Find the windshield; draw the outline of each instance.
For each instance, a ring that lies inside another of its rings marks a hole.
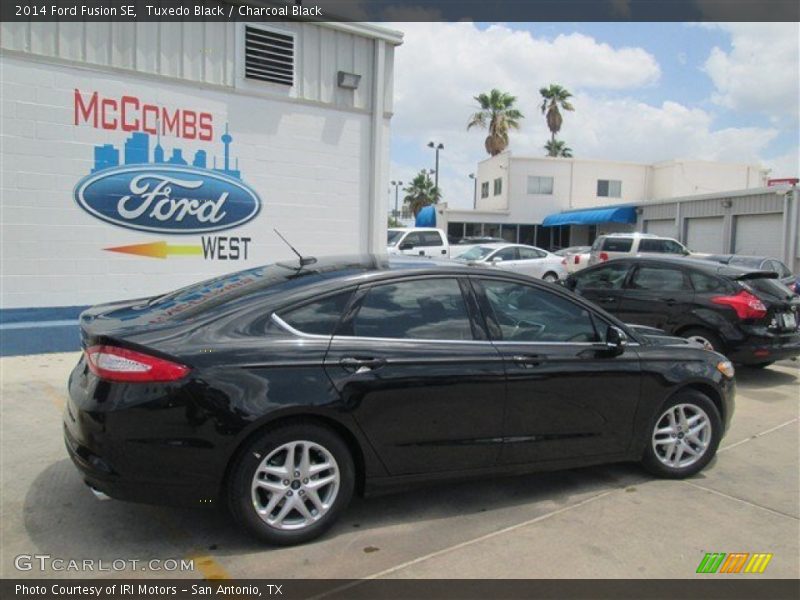
[[[480,260],[484,258],[490,254],[493,250],[493,248],[482,246],[476,246],[457,256],[459,260],[475,261]]]
[[[387,237],[387,246],[394,246],[398,241],[402,235],[404,231],[396,230],[389,230]]]

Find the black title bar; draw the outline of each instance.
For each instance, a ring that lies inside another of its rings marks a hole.
[[[117,22],[180,21],[272,21],[287,19],[310,19],[328,21],[362,21],[381,22],[470,20],[478,22],[607,21],[692,22],[715,21],[800,21],[800,3],[796,0],[430,0],[233,0],[224,1],[184,0],[3,0],[0,4],[0,20],[9,22],[44,21],[113,21]]]

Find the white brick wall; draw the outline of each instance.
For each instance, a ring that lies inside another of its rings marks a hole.
[[[275,226],[305,253],[320,255],[365,251],[367,220],[359,205],[368,193],[371,165],[370,115],[287,101],[283,102],[233,91],[200,89],[184,83],[47,63],[7,55],[0,58],[2,98],[0,149],[0,191],[2,243],[0,308],[82,305],[163,292],[207,277],[293,256],[271,231]],[[166,240],[170,244],[200,244],[200,235],[168,235],[130,230],[101,221],[80,208],[73,197],[73,186],[92,169],[95,145],[114,144],[122,154],[127,132],[96,129],[89,124],[73,125],[73,89],[117,98],[128,93],[163,106],[212,112],[215,138],[210,142],[161,137],[168,156],[176,145],[190,161],[196,149],[206,149],[210,168],[213,155],[221,161],[223,147],[219,137],[229,121],[232,157],[238,157],[243,180],[261,196],[263,210],[253,221],[218,235],[252,237],[249,261],[209,261],[201,257],[175,256],[163,260],[125,255],[102,250],[106,247]]]

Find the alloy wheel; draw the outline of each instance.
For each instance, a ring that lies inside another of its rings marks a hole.
[[[322,519],[334,504],[340,487],[340,469],[331,452],[318,443],[301,440],[286,443],[273,450],[258,466],[252,480],[252,500],[257,514],[267,525],[280,530],[301,530]]]
[[[661,463],[671,468],[678,469],[689,467],[701,459],[706,452],[712,439],[712,428],[710,419],[703,409],[693,404],[677,404],[667,409],[657,421],[652,438],[653,449],[656,457]]]

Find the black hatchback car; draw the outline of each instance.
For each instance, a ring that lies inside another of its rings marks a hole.
[[[266,541],[282,544],[298,543],[318,536],[342,514],[353,493],[418,481],[563,468],[617,461],[640,461],[657,475],[674,478],[692,475],[708,464],[729,424],[734,406],[734,372],[726,358],[678,338],[643,336],[585,300],[560,287],[505,272],[427,260],[360,256],[317,261],[313,264],[281,263],[244,271],[191,286],[167,295],[93,307],[80,316],[84,353],[70,377],[63,429],[70,455],[95,493],[125,500],[198,506],[227,505],[237,520]]]
[[[619,259],[591,267],[573,275],[564,283],[568,288],[597,304],[627,323],[648,326],[663,330],[669,334],[694,340],[725,355],[735,363],[759,367],[767,366],[778,360],[800,355],[800,333],[798,329],[800,298],[778,280],[776,273],[726,265],[704,260],[663,257],[637,257],[629,259]]]

